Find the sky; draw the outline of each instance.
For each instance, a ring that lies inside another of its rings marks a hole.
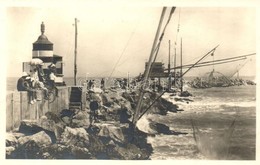
[[[45,34],[54,45],[54,54],[63,56],[64,64],[64,75],[67,77],[72,77],[74,72],[73,68],[74,62],[74,37],[75,27],[73,26],[75,17],[79,20],[78,25],[78,45],[77,54],[78,76],[88,76],[92,77],[101,76],[127,76],[128,72],[132,77],[144,71],[144,63],[148,60],[158,24],[162,9],[162,6],[129,6],[125,5],[119,6],[115,6],[49,7],[20,7],[8,7],[5,11],[6,16],[5,23],[6,34],[5,38],[7,65],[7,77],[19,77],[22,73],[22,62],[30,61],[32,57],[32,43],[35,42],[40,34],[40,26],[43,21],[45,25]],[[177,7],[167,28],[159,51],[157,61],[165,62],[165,67],[167,67],[168,61],[169,45],[168,43],[171,39],[171,58],[173,58],[176,41],[177,63],[179,65],[180,40],[182,37],[183,47],[183,64],[190,64],[195,62],[214,47],[219,45],[214,56],[214,60],[219,59],[233,57],[256,52],[256,9],[253,7]],[[253,56],[240,71],[240,75],[249,76],[256,76],[256,60]],[[234,71],[238,65],[237,63],[223,66],[214,66],[218,71],[229,74]],[[212,66],[207,68],[193,69],[186,76],[200,76],[212,70]],[[164,18],[163,27],[168,18],[170,7],[168,7]],[[209,57],[205,60],[212,60],[213,57]],[[176,31],[179,23],[179,32]]]

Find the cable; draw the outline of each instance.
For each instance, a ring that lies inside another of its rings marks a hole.
[[[127,42],[127,43],[121,54],[114,67],[109,77],[110,79],[112,75],[119,62],[127,47],[134,33],[134,30],[131,34],[131,35],[128,41]]]

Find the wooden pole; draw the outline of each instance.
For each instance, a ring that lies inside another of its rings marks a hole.
[[[128,71],[127,78],[127,90],[131,89],[130,88],[130,83],[129,85],[130,81],[129,73]]]
[[[77,18],[75,18],[75,43],[74,58],[74,83],[75,87],[77,83],[76,81],[77,71],[77,34],[78,36],[77,28]]]
[[[180,62],[181,66],[180,71],[180,75],[182,75],[182,37],[181,39],[181,43],[180,56]],[[183,91],[183,76],[179,77],[182,79],[180,79],[181,83],[181,94]]]
[[[169,39],[169,49],[168,62],[168,76],[170,73],[170,47],[171,41]]]
[[[176,48],[175,46],[175,50],[174,61],[174,87],[176,87]]]
[[[170,46],[171,42],[169,39],[169,51],[168,64],[168,91],[170,91],[171,87],[171,76],[170,73],[171,75],[170,70],[171,67],[170,62],[171,64],[170,55]]]

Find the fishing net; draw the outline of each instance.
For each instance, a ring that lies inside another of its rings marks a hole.
[[[229,86],[230,82],[230,79],[225,76],[225,75],[221,73],[216,71],[213,68],[213,71],[207,73],[202,77],[202,81],[206,82],[207,83],[209,87],[214,87]]]
[[[203,75],[203,76],[195,78],[191,83],[190,81],[190,85],[195,88],[202,88],[219,87],[225,87],[230,86],[231,82],[230,78],[226,77],[225,75],[221,73],[214,70],[214,69],[210,72],[208,72]]]

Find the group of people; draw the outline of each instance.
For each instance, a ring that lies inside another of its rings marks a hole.
[[[58,96],[58,90],[55,84],[55,80],[56,76],[55,77],[56,72],[56,68],[55,64],[52,64],[48,66],[48,70],[47,74],[45,74],[42,68],[43,63],[41,64],[33,65],[31,68],[30,73],[24,72],[23,72],[22,76],[18,79],[17,84],[17,90],[20,91],[28,91],[29,98],[29,102],[30,104],[34,104],[37,100],[41,100],[40,97],[37,97],[37,90],[43,90],[45,99],[48,99],[48,93],[50,89],[54,89],[55,91],[56,96]]]
[[[96,85],[96,84],[95,80],[86,80],[87,84],[87,88],[88,90],[93,89]],[[100,87],[101,89],[105,89],[105,81],[103,77],[100,82]]]

